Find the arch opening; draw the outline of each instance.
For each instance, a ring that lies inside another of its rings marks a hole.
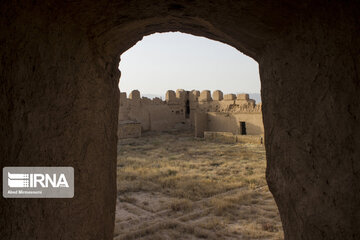
[[[222,91],[215,91],[209,95],[209,99],[198,101],[206,91],[198,95],[193,95],[194,91],[177,90],[176,93],[169,90],[164,98],[160,96],[153,99],[147,98],[157,96],[141,85],[145,82],[135,78],[146,77],[152,87],[160,82],[159,86],[170,85],[171,81],[178,82],[178,79],[169,79],[167,84],[156,80],[156,74],[150,75],[140,63],[148,63],[150,59],[140,60],[141,56],[134,54],[136,59],[136,72],[144,71],[144,75],[128,77],[126,70],[120,66],[129,58],[123,56],[119,68],[124,79],[120,79],[120,103],[119,126],[121,130],[118,148],[118,178],[117,182],[118,190],[114,236],[120,238],[137,236],[147,229],[150,231],[146,237],[160,238],[166,235],[179,239],[184,234],[189,238],[199,238],[201,234],[207,237],[224,237],[228,234],[241,238],[268,237],[276,239],[283,238],[281,224],[276,205],[267,189],[265,178],[265,150],[260,139],[257,144],[237,142],[237,135],[232,135],[236,142],[223,142],[219,139],[194,140],[195,123],[192,115],[198,111],[216,113],[205,120],[218,123],[204,129],[208,135],[221,131],[233,134],[243,135],[242,124],[246,118],[251,127],[255,124],[253,119],[255,115],[261,118],[261,112],[255,112],[255,102],[248,101],[242,94],[225,96],[235,98],[225,100]],[[148,93],[145,98],[136,90],[127,95],[122,89],[132,89],[129,82],[122,88],[122,82],[131,80],[142,82],[137,88]],[[245,87],[245,83],[237,84],[225,80],[223,75],[220,86],[232,85],[229,89],[233,90],[239,86]],[[166,126],[171,114],[178,119],[178,123],[187,123],[188,127],[172,125]],[[223,117],[215,114],[221,114],[227,117],[236,118],[237,114],[241,117],[232,123],[223,121]],[[210,83],[193,76],[190,82],[200,81],[204,89]],[[265,217],[259,211],[270,209],[271,218]],[[185,220],[188,216],[192,215],[199,211],[198,217]],[[256,137],[254,129],[250,127],[251,137]],[[135,134],[124,135],[124,131],[131,131]],[[179,65],[179,69],[186,71],[186,67]],[[177,156],[181,154],[187,156],[182,159]],[[222,174],[228,171],[227,178]],[[191,175],[186,172],[197,171]],[[179,226],[178,219],[183,219]],[[140,213],[137,208],[145,210]],[[171,73],[174,69],[166,70]],[[226,154],[227,150],[233,154]],[[160,52],[159,48],[153,51]],[[128,71],[133,70],[127,66]],[[164,48],[163,41],[160,45]],[[235,147],[239,150],[234,152]],[[221,226],[222,230],[216,229]],[[153,69],[154,65],[148,67]],[[261,122],[259,128],[263,127]]]
[[[0,220],[3,225],[1,236],[5,239],[23,239],[25,234],[37,239],[112,239],[116,188],[116,134],[119,92],[117,86],[120,73],[117,68],[120,54],[132,46],[144,36],[156,32],[181,31],[227,43],[257,60],[260,66],[267,161],[267,181],[277,203],[283,223],[285,239],[359,239],[359,161],[359,116],[359,80],[359,3],[355,1],[308,1],[304,3],[293,1],[254,1],[250,0],[228,1],[179,1],[175,4],[169,0],[159,1],[155,4],[147,0],[125,1],[80,1],[35,1],[19,4],[2,1],[0,48],[2,59],[1,75],[3,80],[0,97],[2,140],[0,148],[4,154],[1,162],[2,166],[41,166],[54,165],[73,166],[75,171],[75,197],[67,200],[54,199],[27,201],[2,198],[1,211],[6,218]],[[18,212],[30,212],[25,215]]]

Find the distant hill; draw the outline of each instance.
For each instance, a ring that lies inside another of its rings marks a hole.
[[[156,94],[141,94],[142,97],[146,97],[152,99],[156,97],[160,98],[164,98],[164,96]]]

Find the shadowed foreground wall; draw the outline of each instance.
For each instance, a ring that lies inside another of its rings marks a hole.
[[[186,0],[173,2],[165,0],[155,2],[146,0],[130,1],[31,1],[17,2],[4,0],[0,4],[0,54],[1,58],[0,73],[1,84],[0,93],[0,140],[1,166],[73,166],[75,170],[75,199],[1,199],[0,239],[112,239],[116,191],[116,130],[118,111],[118,80],[120,75],[117,69],[120,54],[132,46],[145,35],[156,32],[181,31],[226,42],[259,62],[262,87],[263,115],[268,166],[267,179],[280,211],[286,239],[360,239],[360,131],[359,116],[360,110],[359,3],[355,1],[255,1],[251,0],[225,1]]]

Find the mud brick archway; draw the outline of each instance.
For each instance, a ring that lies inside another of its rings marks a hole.
[[[73,166],[75,170],[75,199],[1,199],[0,239],[112,239],[116,191],[116,133],[118,104],[119,56],[144,36],[156,32],[180,31],[221,41],[234,47],[258,61],[260,68],[268,168],[267,180],[279,208],[286,239],[360,239],[360,77],[360,31],[359,27],[360,5],[358,1],[286,0],[277,1],[231,0],[208,1],[202,0],[157,1],[143,0],[127,1],[123,0],[97,1],[88,0],[68,1],[19,1],[5,0],[0,2],[0,80],[0,136],[1,166]]]

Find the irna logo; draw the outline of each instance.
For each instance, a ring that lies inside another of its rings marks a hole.
[[[56,175],[58,174],[43,174],[39,173],[33,174],[12,173],[8,172],[8,186],[12,188],[35,188],[39,187],[46,188],[50,186],[53,187],[57,188],[62,187],[69,187],[69,185],[64,174],[59,174],[59,176]]]
[[[74,171],[73,167],[3,167],[3,197],[8,198],[74,198]]]

